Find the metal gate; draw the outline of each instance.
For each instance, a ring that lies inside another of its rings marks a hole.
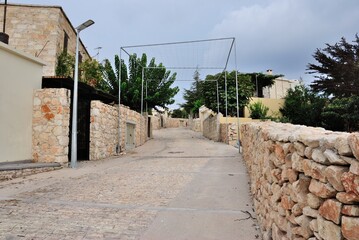
[[[135,129],[136,125],[131,123],[127,123],[126,126],[126,148],[127,150],[135,148]]]

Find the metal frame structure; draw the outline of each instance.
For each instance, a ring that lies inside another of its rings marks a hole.
[[[210,39],[189,41],[175,42],[162,43],[154,44],[134,45],[130,46],[124,46],[120,48],[120,56],[119,54],[120,61],[120,65],[122,58],[122,51],[130,57],[129,49],[137,48],[156,47],[175,45],[210,42],[226,40],[231,40],[230,46],[224,66],[220,67],[205,67],[207,66],[199,67],[190,67],[186,66],[178,67],[173,66],[165,67],[152,67],[142,66],[142,73],[141,96],[141,115],[143,115],[144,103],[143,105],[144,91],[144,85],[145,79],[144,70],[150,68],[163,68],[175,70],[178,69],[189,69],[198,70],[203,69],[222,70],[222,75],[224,72],[225,82],[225,96],[226,105],[225,103],[226,113],[226,125],[228,125],[228,104],[227,81],[227,69],[230,58],[232,51],[234,51],[234,61],[236,89],[237,120],[238,120],[237,126],[238,136],[238,142],[239,140],[239,109],[238,86],[238,70],[237,66],[236,45],[236,41],[234,37],[230,38],[224,38]],[[121,119],[120,106],[119,108],[119,144],[118,151],[121,151]],[[119,82],[119,107],[121,103],[121,65],[119,68],[118,80]],[[219,92],[218,79],[216,80],[205,80],[208,81],[215,81],[217,85],[217,113],[219,113]],[[146,82],[146,98],[147,96],[147,81],[152,79],[148,79]],[[228,142],[228,127],[226,133],[226,138]],[[194,80],[174,80],[177,81],[196,81]],[[147,102],[146,104],[146,112],[147,110]],[[220,74],[219,78],[222,76]],[[139,135],[142,137],[142,134]],[[142,132],[142,125],[141,130]]]

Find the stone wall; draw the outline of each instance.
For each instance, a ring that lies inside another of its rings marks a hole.
[[[96,160],[105,158],[119,154],[117,149],[119,136],[118,131],[118,106],[111,106],[98,101],[91,101],[90,138],[90,160]],[[135,146],[137,147],[143,144],[147,141],[147,117],[140,116],[142,115],[134,111],[125,106],[121,105],[121,151],[126,150],[126,124],[129,123],[135,124]]]
[[[116,107],[105,104],[100,101],[91,101],[90,120],[90,160],[94,160],[106,158],[117,154],[118,137],[118,108]]]
[[[214,141],[219,141],[220,139],[220,125],[219,121],[218,116],[217,114],[213,115],[209,115],[203,122],[203,136]]]
[[[32,138],[32,154],[34,162],[55,162],[63,164],[68,164],[69,127],[70,121],[70,91],[65,89],[40,89],[34,91],[33,106],[33,116],[32,127],[33,131]]]
[[[201,120],[198,118],[194,119],[189,119],[189,125],[190,129],[197,132],[201,132]]]
[[[222,142],[226,143],[232,146],[238,146],[238,124],[236,123],[232,123],[224,124],[226,123],[221,123],[220,126],[220,137],[219,141]],[[227,135],[228,133],[228,137],[227,139]]]
[[[130,109],[129,107],[122,105],[121,106],[121,138],[121,150],[126,149],[126,133],[127,123],[130,123],[135,124],[135,147],[137,147],[143,145],[147,140],[147,115],[145,116],[141,116],[141,114],[135,111]]]
[[[167,118],[165,122],[165,127],[168,128],[174,128],[187,127],[188,125],[188,119],[176,118]]]
[[[268,122],[250,123],[241,125],[241,138],[244,160],[247,166],[251,181],[251,191],[253,195],[255,208],[258,218],[265,239],[346,239],[353,240],[359,238],[359,133],[348,133],[327,131],[323,129],[294,125]]]
[[[33,56],[37,56],[47,64],[43,69],[43,76],[51,76],[55,75],[55,68],[58,54],[59,55],[63,50],[65,32],[68,36],[68,53],[74,56],[76,45],[76,34],[72,25],[61,7],[51,6],[43,6],[12,4],[8,4],[7,11],[6,32],[9,36],[9,45],[19,50],[21,50]],[[90,57],[81,41],[80,46],[80,52],[84,60]],[[2,26],[4,5],[0,4],[0,26]]]
[[[161,121],[160,117],[152,115],[150,116],[151,118],[151,122],[152,128],[153,130],[157,130],[161,129]]]

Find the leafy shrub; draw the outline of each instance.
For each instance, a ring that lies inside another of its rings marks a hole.
[[[56,76],[71,77],[73,76],[75,61],[75,57],[65,52],[62,52],[57,58],[57,62],[56,66],[55,71]]]
[[[267,114],[269,110],[269,108],[264,105],[261,101],[259,101],[249,105],[250,117],[253,119],[265,119],[267,118]]]

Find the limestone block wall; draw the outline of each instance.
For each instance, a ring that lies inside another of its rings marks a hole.
[[[70,121],[70,91],[66,89],[40,89],[34,91],[33,105],[32,136],[32,154],[34,162],[55,162],[63,164],[68,164],[69,127]]]
[[[117,150],[119,136],[118,119],[118,106],[113,106],[105,104],[100,101],[91,101],[90,134],[90,160],[97,160],[117,155],[118,149]],[[147,141],[147,118],[123,105],[122,104],[120,109],[121,113],[121,151],[126,150],[126,124],[130,123],[135,125],[135,146],[137,147],[143,144]]]
[[[251,181],[251,192],[253,196],[256,213],[265,239],[359,239],[359,133],[332,132],[319,128],[269,122],[262,122],[258,123],[249,123],[241,125],[241,138],[244,160],[247,166]]]
[[[187,127],[188,125],[188,119],[176,118],[167,118],[165,122],[165,127],[168,128],[174,128]]]
[[[188,124],[191,130],[198,132],[201,132],[201,120],[198,118],[194,119],[189,119],[189,124]]]
[[[219,123],[217,115],[209,115],[203,122],[203,136],[207,138],[215,141],[219,141],[220,139],[220,123]]]
[[[157,116],[151,115],[153,116],[149,116],[151,117],[151,121],[152,129],[155,130],[159,130],[161,127],[161,119]]]
[[[120,109],[121,113],[121,139],[122,137],[121,144],[121,149],[125,149],[126,141],[126,124],[129,123],[135,124],[135,147],[137,147],[143,145],[147,140],[147,116],[141,116],[141,114],[135,111],[130,109],[129,107],[122,105]]]
[[[57,6],[24,5],[22,4],[8,4],[7,11],[6,32],[9,36],[9,45],[19,50],[21,50],[33,56],[37,56],[47,64],[43,69],[43,76],[51,76],[55,75],[55,69],[57,57],[64,49],[64,37],[66,32],[68,39],[68,46],[67,50],[69,54],[74,55],[76,46],[76,33],[71,23],[62,8]],[[82,42],[80,44],[80,52],[84,60],[90,57]],[[4,5],[0,3],[0,26],[2,26],[3,18],[3,12]]]
[[[100,101],[91,101],[90,120],[90,160],[96,160],[106,158],[117,154],[118,136],[118,107],[111,106],[103,103]]]
[[[238,124],[236,123],[232,123],[224,124],[226,123],[221,123],[220,126],[220,137],[219,141],[222,142],[226,143],[232,146],[237,146],[238,138]],[[227,135],[228,133],[228,137],[227,139]]]

